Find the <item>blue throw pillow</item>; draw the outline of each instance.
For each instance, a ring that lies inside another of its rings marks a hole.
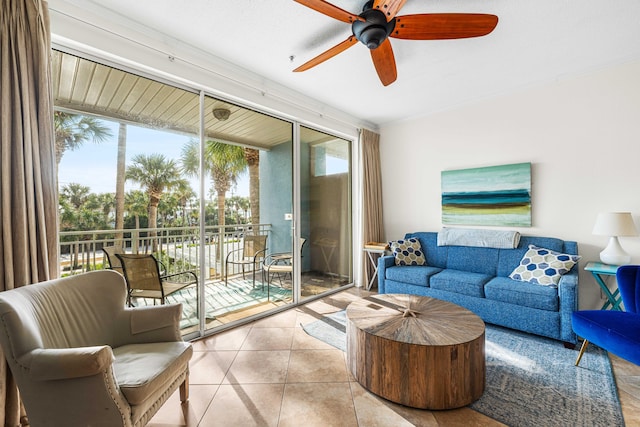
[[[420,243],[417,238],[411,238],[407,239],[388,242],[395,260],[395,265],[426,265],[426,259]]]
[[[576,264],[581,257],[577,255],[564,254],[548,249],[538,247],[534,245],[529,245],[529,249],[524,255],[519,266],[508,276],[514,280],[528,282],[540,285],[556,287],[562,275],[570,271],[572,267]]]

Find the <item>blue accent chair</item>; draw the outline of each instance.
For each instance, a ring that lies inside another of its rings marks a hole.
[[[573,329],[577,335],[583,337],[584,341],[575,364],[578,365],[587,346],[591,342],[608,351],[635,364],[640,365],[640,265],[627,265],[618,268],[616,276],[625,311],[589,310],[577,311],[572,314],[572,321]]]

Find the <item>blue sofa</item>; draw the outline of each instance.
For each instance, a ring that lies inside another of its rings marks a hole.
[[[406,233],[405,239],[416,238],[420,241],[427,262],[427,266],[415,266],[395,265],[393,255],[381,256],[378,261],[378,293],[398,293],[422,295],[448,301],[466,308],[480,316],[485,322],[559,340],[569,347],[574,347],[577,341],[571,322],[572,313],[578,308],[578,271],[577,264],[567,273],[561,277],[557,287],[539,285],[510,279],[509,275],[519,265],[530,244],[555,251],[574,255],[578,254],[577,243],[549,237],[522,236],[516,249],[501,249],[482,247],[456,246],[437,246],[437,232]]]

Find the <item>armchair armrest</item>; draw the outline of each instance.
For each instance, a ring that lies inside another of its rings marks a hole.
[[[18,362],[23,366],[28,367],[31,378],[36,381],[55,380],[59,380],[92,376],[106,371],[115,359],[112,351],[110,347],[106,346],[99,346],[53,349],[35,349],[21,357]]]
[[[179,329],[179,324],[182,313],[182,304],[166,304],[164,305],[128,308],[124,311],[129,315],[129,336],[121,337],[116,337],[117,341],[128,343],[163,342],[178,341],[183,341]]]

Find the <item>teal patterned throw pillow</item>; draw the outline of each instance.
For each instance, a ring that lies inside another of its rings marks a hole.
[[[422,265],[426,265],[426,259],[419,240],[415,238],[411,238],[407,239],[388,242],[395,259],[395,265],[410,265],[415,266]]]
[[[562,275],[570,271],[572,267],[576,264],[581,257],[577,255],[564,254],[547,249],[529,245],[529,249],[523,257],[519,266],[508,276],[514,280],[528,282],[540,285],[556,287]]]

